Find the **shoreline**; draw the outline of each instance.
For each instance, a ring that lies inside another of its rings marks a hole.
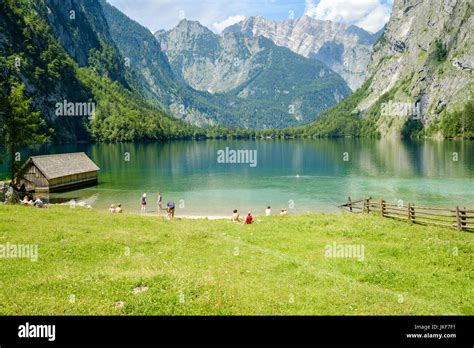
[[[231,220],[231,217],[226,216],[212,215],[207,216],[199,215],[193,216],[195,215],[176,215],[175,214],[174,219],[182,219],[203,220]],[[159,215],[155,213],[144,213],[146,214],[129,212],[130,213],[124,213],[127,214],[137,216],[160,218],[166,219],[166,214],[161,214]],[[118,214],[116,213],[110,213],[113,214]]]
[[[75,207],[69,204],[63,204],[49,204],[49,206],[67,206],[73,209],[77,207],[83,208],[92,211],[114,215],[124,215],[141,216],[151,218],[161,218],[166,219],[166,213],[158,214],[156,212],[146,213],[136,212],[132,211],[128,211],[120,213],[113,213],[107,210],[100,209],[96,209],[92,207],[85,206],[81,204],[77,204]],[[178,215],[175,213],[174,219],[206,220],[227,220],[232,221],[232,215],[190,215],[186,214],[182,215]],[[322,214],[336,215],[341,212],[339,210],[332,213],[324,212],[315,212],[297,213],[284,215],[285,216],[315,215]],[[254,219],[260,219],[270,217],[278,217],[283,216],[279,214],[273,214],[269,216],[262,214],[253,214]],[[243,222],[244,215],[239,217]]]
[[[175,215],[173,219],[200,220],[227,220],[231,221],[233,216],[213,215]],[[144,214],[137,212],[138,213],[130,212],[122,213],[109,213],[111,214],[140,216],[152,218],[161,218],[166,219],[166,214],[146,213]],[[258,219],[275,217],[279,217],[282,215],[276,214],[268,216],[262,215],[253,215],[254,219]],[[312,213],[301,213],[291,214],[292,216],[307,215],[313,215],[322,214],[323,212],[318,213],[317,211]],[[240,217],[241,221],[239,222],[243,222],[243,216]],[[91,209],[100,212],[100,210]],[[335,216],[338,213],[334,213]],[[257,221],[262,221],[261,219]]]

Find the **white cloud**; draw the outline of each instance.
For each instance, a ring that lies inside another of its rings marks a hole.
[[[389,20],[391,11],[384,6],[378,6],[371,11],[368,15],[357,22],[355,24],[360,27],[371,32],[375,32],[381,29]]]
[[[235,16],[230,16],[227,18],[219,22],[215,22],[213,23],[213,27],[217,32],[221,32],[227,27],[242,21],[246,19],[246,17],[242,15],[233,15]]]
[[[366,30],[373,32],[377,31],[385,25],[390,18],[391,8],[391,1],[373,0],[322,0],[316,5],[313,0],[306,0],[306,5],[305,14],[318,19],[342,22],[349,24],[354,24]]]

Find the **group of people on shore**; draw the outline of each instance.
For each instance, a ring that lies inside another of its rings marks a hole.
[[[288,215],[288,210],[287,208],[283,208],[282,210],[281,208],[280,215],[283,216]],[[267,216],[271,216],[271,206],[267,206],[266,210],[265,211],[265,215]]]
[[[174,219],[175,211],[176,207],[175,203],[171,201],[167,203],[165,208],[163,208],[163,198],[160,191],[157,194],[157,199],[156,203],[158,216],[159,214],[160,216],[162,211],[166,211],[166,218],[170,220]],[[240,223],[241,221],[245,225],[251,224],[255,222],[255,220],[250,210],[245,217],[241,220],[240,214],[237,209],[234,209],[232,215],[231,219],[233,223]],[[146,213],[148,203],[147,198],[147,193],[143,193],[140,199],[141,211],[142,215]],[[122,204],[112,204],[109,209],[109,212],[114,213],[123,213]],[[265,216],[271,216],[272,209],[271,206],[267,206],[265,210]],[[280,210],[280,215],[283,216],[288,215],[288,208],[284,208]]]
[[[170,220],[174,219],[175,211],[175,202],[168,202],[164,210],[162,204],[163,198],[160,192],[157,193],[157,211],[158,215],[161,215],[163,210],[167,211],[166,212],[166,219]],[[147,203],[147,193],[143,193],[140,199],[141,211],[142,215],[146,213]],[[121,204],[112,204],[109,209],[109,213],[123,213],[123,209]]]
[[[158,215],[161,215],[161,212],[164,210],[166,211],[166,217],[169,221],[170,220],[174,219],[175,211],[175,207],[176,207],[175,203],[171,201],[166,204],[166,208],[164,209],[163,208],[162,203],[163,205],[163,198],[160,191],[157,194],[157,209]],[[146,213],[147,199],[147,193],[143,193],[141,197],[141,213]]]
[[[250,211],[249,211],[245,218],[243,220],[243,224],[245,225],[254,223],[254,219]],[[234,209],[232,215],[232,219],[231,219],[233,223],[240,223],[240,214],[239,214],[237,209]],[[265,216],[271,216],[271,206],[267,206],[265,210]],[[288,208],[281,209],[280,214],[282,216],[288,215],[288,210]]]
[[[41,198],[37,197],[36,199],[32,199],[28,196],[26,194],[20,204],[30,206],[37,208],[46,208],[47,206],[46,202],[42,201]]]
[[[109,209],[109,212],[114,213],[123,213],[123,209],[121,204],[120,203],[116,205],[114,204],[112,204]]]
[[[48,201],[43,199],[38,195],[34,195],[30,192],[29,192],[24,183],[20,184],[10,181],[10,183],[0,182],[0,203],[20,204],[37,208],[48,208]]]

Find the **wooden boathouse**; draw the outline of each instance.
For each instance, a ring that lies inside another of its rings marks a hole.
[[[81,186],[97,184],[98,180],[97,174],[100,169],[84,152],[79,153],[70,153],[30,157],[20,170],[20,183],[25,185],[28,191],[45,192],[63,191]]]

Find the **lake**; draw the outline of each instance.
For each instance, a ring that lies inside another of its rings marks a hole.
[[[349,195],[356,200],[370,195],[376,200],[421,204],[435,207],[474,206],[474,141],[394,140],[350,139],[318,139],[314,140],[234,140],[180,141],[162,143],[46,145],[21,153],[24,161],[28,155],[85,151],[101,168],[99,175],[99,185],[64,193],[49,194],[52,201],[76,199],[84,199],[96,209],[105,210],[112,204],[122,203],[125,212],[140,212],[140,195],[145,191],[148,196],[148,213],[156,213],[156,192],[162,192],[164,202],[175,201],[177,206],[177,215],[200,216],[229,216],[234,208],[245,214],[249,210],[258,215],[263,214],[266,206],[271,205],[274,214],[287,207],[290,214],[314,212],[338,212],[337,205],[344,203]],[[232,150],[251,150],[246,155],[255,155],[251,163],[243,156],[239,156],[242,163],[235,163],[237,158],[232,158]],[[1,178],[6,176],[6,166],[0,167]]]

